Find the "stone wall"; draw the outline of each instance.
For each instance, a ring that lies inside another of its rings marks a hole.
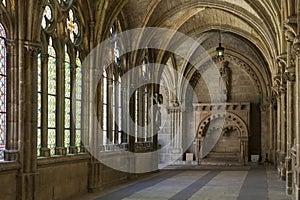
[[[0,199],[11,200],[15,200],[17,196],[17,171],[15,170],[4,170],[6,171],[1,171],[0,178]]]

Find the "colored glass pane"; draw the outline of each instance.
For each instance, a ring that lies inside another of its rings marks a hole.
[[[39,129],[40,126],[41,128],[41,112],[42,114],[41,110],[42,112],[41,101],[41,94],[39,91],[38,96],[38,117],[37,115],[38,119],[38,125],[37,123]]]
[[[6,72],[6,50],[5,41],[6,35],[5,30],[2,24],[0,22],[0,37],[1,35],[0,42],[0,159],[4,159],[4,155],[3,151],[5,147],[6,133],[6,91],[7,87]]]
[[[37,133],[37,156],[40,156],[41,140],[41,130],[42,129],[38,128]]]
[[[65,95],[66,97],[70,97],[71,91],[71,71],[70,58],[67,52],[67,48],[65,48]]]
[[[65,147],[69,148],[67,147],[70,147],[70,130],[66,129],[65,132],[65,143],[64,141],[65,145],[64,143]]]
[[[51,45],[50,47],[49,45],[48,50],[49,57],[48,62],[48,93],[53,95],[56,94],[56,54],[54,49]]]
[[[50,154],[53,155],[55,154],[55,140],[56,130],[54,129],[48,129],[48,147],[50,150]]]
[[[48,95],[48,127],[54,128],[55,127],[56,111],[56,97],[51,95]]]
[[[38,92],[41,92],[41,79],[42,75],[41,66],[41,54],[38,54],[38,58],[37,62],[38,66],[37,65],[38,73]]]
[[[52,20],[52,12],[50,6],[46,5],[44,10],[43,13],[42,22],[41,24],[43,29],[47,28],[48,24],[48,21]]]
[[[38,109],[37,107],[38,111],[38,127],[41,127],[41,111],[42,107],[41,102],[41,75],[42,71],[41,73],[41,54],[38,54],[38,62],[37,60],[38,67],[37,65],[38,71]],[[39,139],[38,142],[40,142]]]
[[[70,100],[71,99],[67,98],[65,100],[65,127],[66,129],[70,128]]]
[[[69,31],[69,36],[72,42],[76,41],[75,40],[75,37],[78,35],[79,31],[78,25],[74,16],[74,14],[72,10],[69,10],[69,15],[67,19],[67,28]]]
[[[76,130],[76,134],[75,145],[78,147],[82,146],[81,145],[81,138],[80,140],[81,136],[81,131],[80,130]],[[78,150],[80,150],[79,148]]]
[[[76,107],[75,112],[76,110],[75,123],[76,130],[75,139],[75,145],[78,149],[79,153],[80,152],[81,140],[81,108],[82,102],[81,104],[82,94],[82,75],[81,66],[81,62],[79,58],[79,52],[77,52],[76,61],[76,80],[75,84],[76,102]]]

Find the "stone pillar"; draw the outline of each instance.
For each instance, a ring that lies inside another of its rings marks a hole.
[[[300,35],[298,35],[295,39],[293,47],[295,51],[296,55],[295,63],[296,73],[296,102],[296,128],[296,167],[295,171],[296,175],[295,174],[296,179],[295,192],[296,199],[300,199],[300,105],[299,101],[300,97],[300,78],[299,80],[300,74]]]
[[[41,61],[42,75],[41,80],[42,78],[41,85],[42,89],[41,100],[42,113],[41,120],[41,144],[40,155],[44,157],[49,157],[50,155],[50,150],[48,147],[48,54],[42,53]]]
[[[18,159],[18,130],[17,123],[18,125],[18,115],[19,103],[18,99],[19,87],[18,73],[17,56],[15,56],[17,53],[17,46],[15,41],[10,40],[6,40],[7,58],[7,115],[7,125],[4,158],[7,161],[14,161]]]
[[[182,108],[177,104],[170,108],[169,107],[169,111],[171,120],[171,141],[169,150],[168,150],[171,155],[171,160],[174,161],[182,154]]]
[[[56,69],[56,122],[56,141],[55,154],[58,155],[66,155],[67,151],[64,141],[65,135],[64,136],[65,124],[65,67],[64,62],[65,58],[64,53],[64,45],[63,38],[58,39],[59,42],[60,40],[60,48],[57,48]]]
[[[282,180],[285,180],[286,176],[286,168],[285,164],[286,150],[286,138],[287,134],[286,129],[286,90],[285,88],[281,88],[281,117],[280,115],[281,122],[280,120],[281,124],[281,160],[282,164],[281,175]]]
[[[287,103],[286,101],[287,105],[286,121],[287,129],[286,131],[287,135],[287,139],[286,143],[287,147],[287,154],[285,159],[286,175],[286,193],[288,194],[292,194],[293,186],[293,176],[292,155],[292,149],[294,141],[294,134],[295,130],[294,126],[295,122],[295,108],[294,106],[296,102],[295,101],[295,94],[294,90],[295,86],[295,67],[293,62],[292,61],[292,52],[291,45],[295,37],[293,33],[290,31],[286,30],[285,35],[286,35],[287,45],[287,58],[286,69],[284,73],[285,76],[287,80]]]
[[[76,140],[76,112],[77,106],[72,107],[74,106],[72,105],[76,105],[76,89],[75,91],[76,85],[76,67],[77,69],[76,62],[76,57],[74,54],[71,58],[70,62],[71,70],[70,83],[71,81],[70,91],[71,89],[70,98],[70,103],[71,107],[70,114],[70,142],[69,153],[73,154],[77,154],[78,152],[75,142]],[[74,108],[76,109],[73,109]]]

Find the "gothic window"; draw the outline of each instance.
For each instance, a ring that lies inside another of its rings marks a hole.
[[[144,123],[144,140],[147,141],[148,135],[148,131],[147,127],[148,123],[148,98],[149,98],[148,93],[148,89],[146,84],[144,91],[144,117],[143,121]]]
[[[118,80],[118,96],[117,94],[118,100],[118,122],[117,120],[118,124],[118,143],[120,144],[122,141],[122,92],[121,77],[119,77]]]
[[[70,59],[69,55],[67,51],[67,46],[65,46],[65,86],[65,114],[64,112],[65,118],[65,138],[64,136],[65,142],[65,147],[68,148],[70,147],[70,136],[71,118],[71,66]]]
[[[75,43],[76,38],[80,37],[79,36],[79,29],[78,25],[77,20],[74,16],[74,14],[71,8],[69,11],[69,15],[67,19],[67,28],[69,32],[69,36],[71,41],[74,43]]]
[[[57,30],[47,28],[52,27],[53,17],[52,6],[49,1],[44,10],[43,17],[41,25],[43,29],[44,38],[49,38],[48,41],[44,41],[42,44],[48,43],[48,47],[42,49],[42,54],[38,54],[38,133],[37,144],[38,150],[37,154],[41,156],[48,156],[50,150],[50,155],[58,154],[60,155],[65,153],[65,151],[59,149],[66,149],[67,153],[74,154],[81,151],[81,100],[82,86],[81,63],[79,56],[78,46],[80,41],[80,29],[79,24],[72,9],[67,10],[67,16],[64,20],[65,28],[68,32],[69,40],[65,43],[59,40],[54,40],[51,33]],[[58,47],[63,45],[64,49],[54,49],[53,42]],[[56,109],[61,106],[64,109]]]
[[[139,104],[139,94],[138,90],[136,90],[134,96],[134,103],[135,101],[134,106],[135,104],[134,113],[134,118],[135,122],[134,120],[135,128],[135,142],[139,141],[138,140],[138,135],[139,137],[138,133],[139,129],[138,131],[139,127],[138,124],[138,120]]]
[[[103,117],[102,115],[103,123],[103,144],[106,145],[107,143],[107,119],[108,103],[108,90],[107,92],[108,84],[108,80],[107,73],[108,72],[104,71],[103,76]]]
[[[76,72],[75,91],[76,105],[75,116],[75,133],[76,131],[75,138],[75,145],[78,149],[78,153],[80,151],[81,141],[81,118],[82,92],[82,76],[81,65],[82,67],[81,61],[79,57],[79,52],[77,52],[76,61]]]
[[[38,72],[38,114],[38,119],[37,124],[38,122],[37,137],[37,155],[40,156],[41,140],[41,124],[42,106],[42,74],[41,57],[41,53],[39,53],[38,56],[37,66]]]
[[[52,40],[50,37],[49,41],[48,50],[48,98],[48,147],[52,156],[55,152],[56,131],[56,126],[55,122],[56,116],[56,54],[55,50],[52,45]]]
[[[118,36],[117,23],[116,21],[110,29],[110,36],[112,39],[113,45],[113,49],[114,61],[117,66],[120,66],[121,62],[120,50],[120,46],[119,44],[117,34]]]
[[[47,29],[50,25],[50,23],[52,19],[52,11],[50,6],[48,5],[46,5],[44,10],[43,13],[42,21],[41,25],[43,29]]]
[[[7,104],[6,100],[7,96],[6,94],[7,84],[7,79],[6,52],[6,47],[5,43],[6,33],[4,28],[2,24],[0,22],[0,159],[3,159],[4,157],[3,151],[5,147],[6,133],[6,108]]]
[[[111,114],[112,118],[112,135],[111,140],[110,142],[114,144],[115,142],[116,144],[116,140],[117,138],[115,136],[116,131],[115,127],[116,117],[116,88],[115,86],[116,84],[114,76],[112,78],[112,106]]]

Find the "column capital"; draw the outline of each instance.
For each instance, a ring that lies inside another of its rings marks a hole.
[[[24,41],[24,46],[28,51],[32,52],[36,52],[36,53],[40,51],[41,49],[41,44],[36,42],[26,41]]]
[[[285,36],[286,41],[291,42],[293,42],[295,37],[296,37],[296,33],[297,25],[293,23],[286,22],[282,25],[284,26],[283,29]]]
[[[292,49],[292,54],[293,52],[296,56],[300,56],[300,35],[297,35],[294,40],[293,42]]]

